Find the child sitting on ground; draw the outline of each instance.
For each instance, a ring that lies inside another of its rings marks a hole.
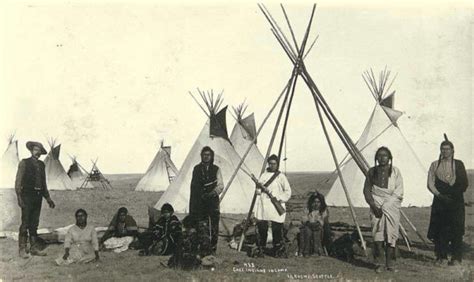
[[[147,231],[139,235],[139,239],[143,248],[138,255],[144,256],[153,255],[168,255],[174,253],[178,247],[182,236],[181,223],[178,218],[174,214],[174,209],[170,204],[166,203],[161,207],[161,215],[157,222]]]

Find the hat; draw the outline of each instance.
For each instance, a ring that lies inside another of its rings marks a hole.
[[[33,141],[28,141],[26,144],[27,149],[31,151],[35,146],[39,147],[41,151],[41,154],[47,154],[47,152],[43,145],[39,142]]]

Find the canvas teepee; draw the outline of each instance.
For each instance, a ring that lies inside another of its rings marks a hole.
[[[86,172],[82,166],[81,166],[77,160],[76,156],[70,156],[72,163],[69,168],[67,173],[71,180],[74,188],[79,188],[84,182],[87,176],[87,170]],[[82,188],[93,188],[95,187],[91,184],[89,183]]]
[[[55,145],[56,141],[54,138],[49,141],[50,151],[44,160],[46,173],[46,178],[48,190],[75,190],[72,182],[65,170],[59,159],[60,153],[61,145]]]
[[[417,206],[419,207],[430,206],[432,202],[432,197],[426,186],[426,179],[427,169],[425,169],[415,152],[407,141],[399,127],[397,121],[404,114],[394,109],[395,90],[388,95],[393,80],[386,86],[389,80],[390,72],[385,70],[380,75],[379,83],[377,83],[373,72],[365,72],[363,76],[370,90],[376,101],[373,111],[367,123],[365,128],[357,142],[357,146],[367,160],[374,160],[376,150],[382,146],[388,147],[392,153],[393,157],[393,166],[400,168],[404,183],[404,198],[402,204],[404,206]],[[368,206],[366,202],[362,191],[365,179],[364,175],[358,168],[353,159],[349,158],[342,164],[342,172],[344,179],[348,186],[349,192],[354,206],[359,207],[364,207]],[[348,206],[340,180],[336,179],[327,196],[326,201],[328,205],[341,206]]]
[[[245,113],[247,107],[242,104],[233,109],[236,117],[236,123],[232,131],[231,135],[230,140],[234,148],[239,155],[242,156],[244,155],[249,145],[253,143],[251,148],[244,162],[246,167],[255,175],[259,175],[261,171],[262,166],[264,162],[264,158],[256,144],[257,143],[255,138],[256,134],[256,127],[254,115],[253,113],[244,118],[243,117]],[[255,139],[255,143],[251,141]]]
[[[168,203],[172,204],[176,212],[185,213],[189,212],[190,185],[194,166],[201,162],[200,154],[201,150],[204,146],[209,146],[215,152],[214,163],[220,167],[224,183],[227,183],[241,159],[229,141],[226,126],[226,106],[219,111],[222,101],[220,94],[215,101],[212,94],[206,96],[200,92],[202,98],[207,107],[206,115],[208,119],[187,156],[176,178],[170,185],[158,202],[155,207],[160,208],[164,203]],[[239,171],[221,204],[220,209],[222,213],[244,213],[248,212],[255,189],[255,185],[249,177],[243,173]]]
[[[149,166],[145,174],[140,180],[136,186],[135,191],[164,191],[174,179],[178,173],[178,170],[174,164],[171,159],[171,146],[163,146],[163,142],[162,140],[160,148],[153,160]]]
[[[2,156],[0,160],[0,188],[14,188],[16,172],[18,168],[19,161],[18,148],[18,141],[14,139],[14,133],[8,139],[8,143],[7,147]]]
[[[90,187],[91,184],[93,187],[105,189],[112,189],[112,187],[108,179],[104,176],[100,170],[97,165],[97,159],[94,161],[92,161],[92,168],[90,172],[87,175],[83,182],[79,188],[83,189],[89,187]]]

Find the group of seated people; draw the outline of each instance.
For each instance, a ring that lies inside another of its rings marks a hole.
[[[87,212],[81,208],[75,212],[76,223],[67,232],[64,243],[65,253],[55,261],[60,265],[67,265],[72,263],[89,262],[99,259],[99,250],[111,250],[117,253],[123,252],[129,248],[139,250],[139,256],[160,255],[171,255],[167,266],[185,269],[192,269],[198,267],[204,258],[213,254],[209,233],[209,226],[207,221],[197,221],[188,215],[181,222],[174,213],[174,208],[167,203],[162,206],[158,219],[150,223],[149,228],[143,232],[139,232],[137,223],[125,207],[120,208],[114,216],[103,236],[99,240],[96,231],[92,226],[87,224]],[[307,202],[307,212],[298,224],[291,226],[298,229],[294,236],[297,240],[298,248],[297,255],[306,257],[313,255],[327,255],[327,250],[331,241],[331,233],[329,225],[329,214],[323,194],[316,192],[311,194]],[[252,244],[251,235],[247,239],[246,244]]]
[[[125,207],[120,208],[114,216],[104,235],[99,239],[96,231],[93,226],[87,224],[87,213],[83,208],[75,212],[76,224],[69,228],[66,234],[64,244],[64,254],[55,261],[59,265],[68,265],[74,263],[85,263],[99,260],[99,250],[111,250],[117,253],[130,249],[138,249],[140,256],[159,255],[171,255],[167,266],[177,268],[192,269],[201,265],[202,259],[213,254],[208,233],[209,227],[207,221],[196,221],[190,216],[186,216],[181,222],[174,213],[174,208],[169,204],[164,204],[161,209],[159,218],[152,223],[146,231],[138,233],[138,225]]]

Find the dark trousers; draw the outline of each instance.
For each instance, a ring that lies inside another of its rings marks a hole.
[[[261,220],[257,222],[258,237],[257,244],[258,247],[266,247],[267,242],[268,228],[269,221],[265,221]],[[283,223],[279,223],[277,222],[271,221],[272,234],[273,240],[273,247],[278,247],[282,245],[283,243]]]
[[[438,260],[439,259],[447,259],[448,257],[448,253],[451,246],[452,252],[452,259],[461,262],[462,260],[462,253],[463,243],[462,236],[453,236],[452,240],[443,236],[439,236],[439,238],[438,239],[434,241],[435,247],[435,254]]]
[[[21,209],[21,224],[19,230],[19,244],[20,248],[26,248],[28,235],[30,236],[30,245],[34,239],[37,235],[37,231],[39,223],[40,216],[42,204],[42,196],[38,194],[33,192],[34,193],[23,194],[21,195],[24,205]]]

